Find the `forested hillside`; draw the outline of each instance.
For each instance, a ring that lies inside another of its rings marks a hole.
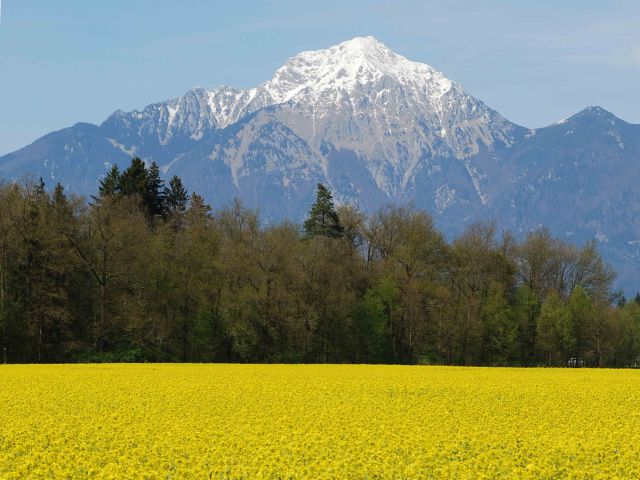
[[[427,363],[474,365],[566,365],[572,358],[594,366],[633,366],[640,356],[640,305],[610,291],[615,274],[602,260],[594,243],[578,246],[552,237],[544,227],[532,232],[521,242],[490,224],[475,224],[450,244],[435,228],[429,214],[408,206],[387,206],[368,216],[351,207],[334,207],[330,192],[321,185],[304,226],[291,223],[261,224],[258,212],[243,208],[240,203],[210,208],[197,193],[188,194],[177,176],[165,186],[157,166],[134,159],[124,172],[114,167],[102,181],[99,196],[88,200],[65,193],[60,185],[50,194],[42,182],[7,183],[0,187],[0,344],[4,362],[56,362],[101,361]]]

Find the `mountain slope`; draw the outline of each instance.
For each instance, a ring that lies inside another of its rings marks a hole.
[[[72,127],[48,134],[28,146],[0,158],[0,178],[15,180],[30,176],[41,176],[47,184],[51,185],[59,182],[75,192],[90,194],[96,192],[99,178],[114,164],[124,165],[130,161],[132,155],[136,154],[136,150],[126,151],[124,147],[118,148],[115,141],[105,136],[99,127],[85,123],[78,123]]]
[[[555,125],[533,131],[531,135],[512,150],[509,160],[516,168],[518,175],[504,192],[494,210],[494,215],[504,225],[523,232],[542,224],[575,242],[582,243],[590,239],[597,239],[601,250],[617,267],[620,274],[619,284],[640,287],[640,231],[640,191],[637,187],[640,181],[640,126],[627,123],[599,107],[590,107]]]

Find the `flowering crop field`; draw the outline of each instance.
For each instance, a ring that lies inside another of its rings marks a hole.
[[[74,478],[141,478],[160,479],[183,478],[369,478],[640,478],[640,371],[523,369],[383,366],[173,365],[0,366],[0,479]]]

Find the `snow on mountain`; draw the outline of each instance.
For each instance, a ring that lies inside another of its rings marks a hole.
[[[508,147],[521,130],[468,94],[458,85],[428,65],[411,61],[395,53],[373,37],[359,37],[324,50],[303,52],[288,60],[269,81],[254,88],[241,90],[225,87],[209,90],[197,88],[174,100],[149,106],[142,112],[117,112],[102,125],[109,129],[128,132],[117,140],[129,150],[140,147],[136,142],[171,151],[170,144],[202,140],[210,132],[230,126],[250,114],[267,107],[277,107],[275,117],[308,143],[320,157],[323,148],[352,152],[367,160],[367,169],[377,187],[389,198],[405,193],[420,171],[429,165],[429,159],[440,157],[465,159],[497,144]],[[488,201],[482,185],[482,172],[470,161],[462,161],[482,203]],[[229,159],[227,163],[237,163],[239,159]],[[172,158],[161,158],[168,164]]]

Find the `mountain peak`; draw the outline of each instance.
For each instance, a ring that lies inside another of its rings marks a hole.
[[[370,48],[379,46],[385,48],[387,48],[383,43],[371,35],[365,36],[358,36],[348,40],[341,42],[338,46],[350,47],[361,48]]]
[[[387,81],[391,81],[415,91],[425,92],[433,98],[439,98],[451,90],[454,84],[442,74],[426,64],[412,61],[394,52],[373,36],[364,36],[351,39],[326,49],[302,52],[288,60],[275,74],[273,79],[263,85],[277,103],[287,102],[302,93],[319,96],[324,92],[351,92],[365,85],[372,85]]]
[[[412,62],[393,51],[384,44],[372,36],[356,37],[324,50],[317,51],[324,52],[328,58],[335,57],[336,60],[341,60],[345,62],[354,63],[361,67],[365,65],[368,69],[381,70],[388,74],[393,74],[412,65],[414,68],[418,66],[425,67],[432,70],[428,65]]]
[[[623,121],[610,112],[599,106],[589,106],[571,116],[557,123],[558,125],[567,123],[576,124],[593,124],[601,126],[606,125],[614,126],[620,123]]]
[[[587,116],[592,117],[596,117],[619,120],[618,118],[610,112],[599,106],[588,106],[576,114],[576,117],[583,117]]]
[[[394,52],[373,36],[364,36],[362,37],[354,37],[353,39],[347,40],[333,47],[346,52],[354,52],[362,54],[373,53],[378,53],[382,52],[387,53],[394,54]]]

